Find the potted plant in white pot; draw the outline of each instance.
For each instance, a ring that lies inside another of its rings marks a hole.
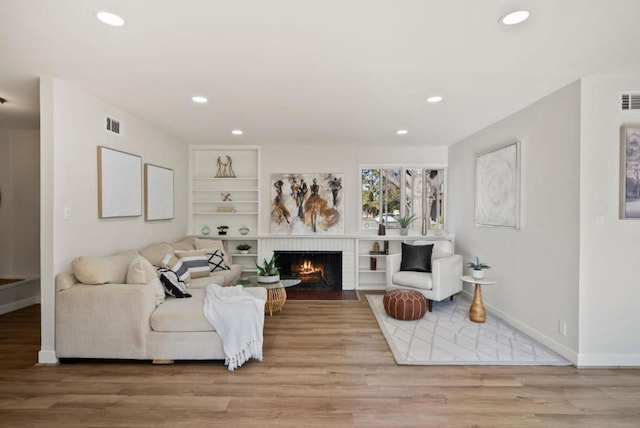
[[[280,281],[279,269],[276,265],[277,254],[274,254],[270,260],[264,259],[262,265],[255,264],[258,272],[257,281],[263,283],[272,283]]]
[[[236,248],[239,252],[241,254],[247,254],[251,247],[249,244],[238,244]]]
[[[466,266],[473,269],[472,274],[473,278],[478,279],[482,279],[484,275],[484,269],[488,269],[491,267],[490,266],[480,261],[478,256],[476,256],[476,258],[475,262],[468,262]]]
[[[400,235],[408,235],[408,229],[411,224],[412,224],[416,217],[415,214],[413,214],[405,213],[405,215],[401,217],[397,216],[394,216],[397,220],[400,226]]]

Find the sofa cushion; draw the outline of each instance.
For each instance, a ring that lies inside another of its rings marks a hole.
[[[192,279],[197,278],[210,276],[209,258],[205,251],[191,250],[193,251],[175,251],[176,256],[187,268]]]
[[[162,261],[167,254],[174,254],[174,249],[169,243],[163,242],[161,243],[154,244],[139,251],[141,255],[147,259],[152,265],[157,266],[162,266]]]
[[[102,257],[88,257],[84,256],[76,258],[72,262],[72,270],[74,275],[81,283],[93,285],[112,283],[125,284],[126,276],[131,261],[139,254],[134,250],[127,250],[112,256]]]
[[[142,256],[138,256],[131,262],[127,273],[126,280],[126,284],[148,284],[153,287],[156,298],[156,306],[162,304],[165,300],[165,290],[160,280],[158,272],[150,262]]]
[[[173,272],[177,276],[178,280],[185,283],[189,283],[191,281],[191,277],[188,269],[186,265],[173,254],[168,254],[163,258],[161,266]]]
[[[190,235],[179,241],[170,244],[176,252],[177,251],[191,251],[196,249],[195,244],[196,237],[194,235]]]
[[[433,244],[427,245],[411,245],[402,243],[402,258],[400,270],[403,271],[431,272],[431,255],[433,247]]]
[[[192,299],[175,299],[169,296],[163,305],[158,306],[151,315],[150,320],[151,329],[156,332],[207,332],[215,330],[204,316],[203,312],[205,293],[205,288],[189,290],[193,293]],[[266,291],[263,287],[245,288],[248,293],[266,300]]]
[[[229,266],[232,262],[231,256],[227,252],[224,246],[223,241],[219,240],[211,239],[196,238],[196,250],[203,250],[208,253],[212,253],[216,250],[219,250],[223,253],[225,264]]]
[[[170,297],[152,313],[150,321],[151,329],[158,332],[196,332],[215,331],[214,329],[204,316],[203,309],[205,289],[195,289],[190,291],[192,298],[188,299],[177,299]]]
[[[411,271],[400,271],[393,274],[392,279],[392,283],[397,286],[404,286],[413,288],[431,290],[432,288],[432,273],[427,273]]]

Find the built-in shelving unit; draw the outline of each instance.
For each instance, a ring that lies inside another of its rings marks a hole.
[[[199,145],[190,147],[190,185],[189,216],[191,233],[203,237],[223,240],[227,252],[231,255],[233,263],[241,265],[244,273],[251,274],[256,272],[255,262],[259,251],[259,241],[258,236],[260,205],[259,199],[260,177],[260,150],[258,146],[237,146]],[[235,248],[240,244],[247,244],[251,246],[249,253],[243,255]],[[217,226],[229,226],[226,235],[218,235]],[[239,230],[243,227],[249,228],[249,233],[243,236]],[[205,235],[206,227],[210,232]],[[219,175],[234,175],[223,177]]]
[[[197,145],[190,147],[190,195],[189,207],[190,229],[193,234],[204,235],[208,227],[210,237],[217,236],[217,226],[229,226],[228,235],[220,238],[227,240],[237,237],[245,239],[238,230],[243,226],[249,228],[251,234],[257,237],[259,224],[260,202],[259,194],[260,182],[260,148],[256,146]],[[254,238],[255,247],[257,252],[258,241]],[[229,249],[233,255],[236,245]]]

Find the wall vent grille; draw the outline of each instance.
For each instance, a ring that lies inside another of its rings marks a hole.
[[[620,102],[621,110],[623,111],[640,110],[640,92],[626,92],[621,94]]]
[[[106,121],[106,130],[109,132],[119,135],[121,134],[121,122],[118,120],[107,116]]]

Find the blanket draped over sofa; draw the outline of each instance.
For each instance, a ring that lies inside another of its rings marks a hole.
[[[247,361],[252,358],[262,361],[264,314],[265,300],[247,293],[241,285],[230,287],[222,287],[215,284],[207,285],[203,309],[204,315],[221,337],[226,358],[225,364],[230,372],[241,366]]]

